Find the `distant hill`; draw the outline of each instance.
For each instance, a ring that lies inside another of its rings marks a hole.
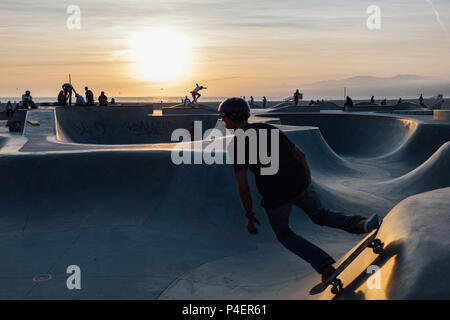
[[[440,93],[446,95],[450,95],[450,80],[439,79],[431,77],[415,75],[398,75],[391,77],[377,77],[368,75],[366,76],[357,76],[349,78],[336,80],[326,80],[304,85],[302,89],[306,96],[342,96],[344,88],[346,86],[348,95],[356,97],[369,97],[373,95],[380,97],[415,97],[422,93],[426,96],[434,96]]]

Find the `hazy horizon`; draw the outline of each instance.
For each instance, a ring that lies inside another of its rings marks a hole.
[[[249,96],[287,97],[297,87],[308,97],[340,97],[347,80],[356,77],[395,78],[399,75],[414,75],[414,79],[398,79],[386,85],[366,79],[360,83],[349,83],[349,94],[355,96],[378,95],[415,97],[420,91],[429,97],[439,93],[450,94],[450,38],[447,26],[450,22],[450,3],[444,0],[392,1],[383,0],[375,2],[355,0],[335,2],[328,0],[307,1],[299,0],[249,0],[245,1],[177,0],[124,0],[118,3],[111,0],[78,1],[81,17],[80,29],[68,29],[67,21],[73,13],[66,13],[72,2],[44,0],[37,3],[30,0],[4,0],[0,4],[0,97],[18,96],[28,88],[35,97],[54,97],[71,74],[74,87],[81,92],[86,84],[96,92],[105,91],[109,97],[174,97],[186,95],[198,82],[209,88],[202,93],[204,97]],[[367,8],[374,3],[381,8],[381,29],[369,30],[366,25],[368,17]]]

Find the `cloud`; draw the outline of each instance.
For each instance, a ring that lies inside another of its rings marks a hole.
[[[432,0],[424,0],[431,6],[433,11],[434,11],[435,16],[438,23],[441,26],[442,30],[446,33],[447,37],[449,34],[448,30],[446,26],[441,19],[440,16],[439,12],[438,12],[433,3]]]

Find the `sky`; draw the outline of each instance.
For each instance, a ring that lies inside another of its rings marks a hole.
[[[436,90],[450,90],[450,2],[446,0],[340,0],[220,0],[124,0],[120,1],[104,0],[1,0],[0,5],[0,96],[15,96],[29,88],[34,96],[55,96],[71,74],[73,85],[81,92],[86,84],[97,93],[102,89],[110,96],[183,96],[199,83],[206,86],[205,96],[288,96],[295,88],[310,88],[329,80],[339,80],[363,76],[382,77],[395,77],[399,75],[413,75],[424,82],[438,83],[438,87],[428,86],[429,94]],[[381,26],[380,30],[369,30],[367,8],[374,4],[380,7]],[[67,20],[73,16],[66,9],[73,4],[80,8],[80,29],[68,29]],[[316,95],[327,94],[326,88],[321,91],[310,90]]]

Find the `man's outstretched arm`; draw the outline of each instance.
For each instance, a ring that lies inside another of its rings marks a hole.
[[[244,209],[247,219],[247,228],[250,234],[258,234],[258,231],[254,225],[254,223],[260,224],[260,223],[253,213],[253,207],[251,193],[247,177],[247,168],[245,166],[235,171],[235,176],[237,184],[238,191],[241,203]]]
[[[249,217],[253,215],[253,209],[251,193],[247,177],[247,167],[243,166],[243,167],[237,170],[235,170],[235,176],[240,200],[246,215],[246,217]]]

